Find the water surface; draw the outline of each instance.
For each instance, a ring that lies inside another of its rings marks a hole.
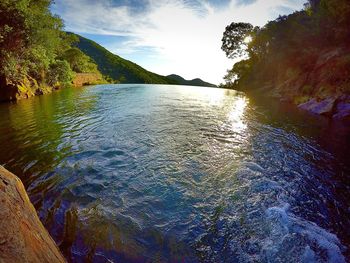
[[[13,104],[0,104],[0,163],[21,177],[43,222],[68,259],[74,262],[92,261],[97,262],[345,262],[349,255],[350,226],[349,191],[350,182],[349,131],[342,123],[332,123],[322,118],[309,116],[285,106],[261,103],[233,91],[196,87],[141,85],[102,85],[78,89],[66,89],[52,94]]]

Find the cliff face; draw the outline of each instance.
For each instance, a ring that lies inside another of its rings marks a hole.
[[[66,262],[52,239],[40,221],[33,206],[30,201],[27,195],[23,185],[17,177],[0,166],[0,201],[1,205],[0,214],[0,262],[4,263],[23,262],[44,262],[53,263]]]

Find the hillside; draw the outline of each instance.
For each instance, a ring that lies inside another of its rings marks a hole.
[[[197,86],[212,87],[218,87],[215,85],[204,81],[199,78],[198,78],[191,80],[187,80],[180,76],[175,74],[170,74],[172,75],[168,75],[167,78],[171,79],[177,82],[181,85]]]
[[[119,56],[112,53],[100,45],[93,41],[78,35],[75,35],[80,39],[76,44],[77,47],[96,62],[101,73],[115,81],[122,83],[139,83],[162,84],[177,84],[177,82],[160,75],[153,73],[130,61],[124,59]]]

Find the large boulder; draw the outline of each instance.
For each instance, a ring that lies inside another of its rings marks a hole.
[[[339,119],[337,120],[343,119],[350,118],[350,95],[342,95],[338,100],[338,102],[336,106],[334,115],[333,116],[334,119]]]
[[[0,253],[0,263],[7,263],[20,262],[22,263],[37,262],[58,263],[65,262],[65,260],[51,237],[40,221],[33,206],[30,201],[22,183],[16,176],[0,166]]]
[[[309,101],[298,106],[299,108],[310,112],[315,114],[322,115],[332,115],[335,107],[336,99],[337,98],[329,98],[319,101],[316,99],[312,99]]]

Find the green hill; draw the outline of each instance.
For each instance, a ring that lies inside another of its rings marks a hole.
[[[124,59],[119,56],[112,53],[100,45],[93,41],[78,35],[76,35],[79,40],[76,45],[79,49],[94,60],[98,66],[99,71],[104,75],[120,83],[138,83],[161,84],[176,84],[181,85],[202,86],[215,87],[217,86],[197,78],[192,80],[186,80],[180,76],[173,74],[168,76],[164,76],[151,72],[132,62]]]
[[[93,41],[85,38],[81,36],[77,35],[79,41],[75,44],[78,48],[95,61],[98,66],[99,71],[104,75],[112,79],[121,83],[138,83],[161,84],[178,84],[177,82],[164,76],[153,73],[130,61],[124,59],[119,56],[112,53],[100,45]]]
[[[199,86],[214,87],[218,87],[215,85],[204,81],[199,78],[198,78],[191,80],[187,80],[180,76],[175,74],[171,74],[166,77],[177,82],[181,85]]]

